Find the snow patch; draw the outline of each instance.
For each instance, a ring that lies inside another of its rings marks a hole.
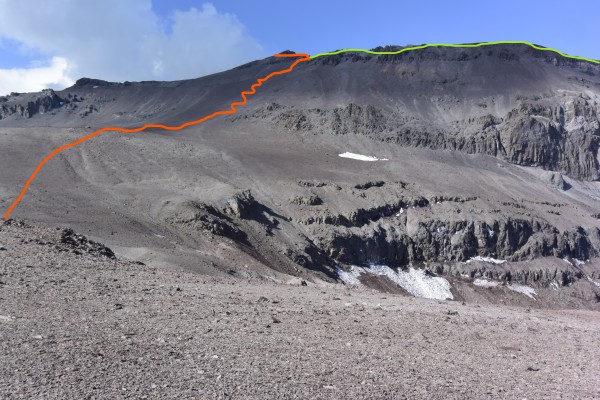
[[[353,286],[360,286],[361,284],[359,279],[360,275],[364,273],[364,268],[352,266],[350,271],[345,271],[339,268],[337,270],[338,278],[343,282],[348,285]]]
[[[554,282],[551,282],[550,287],[556,291],[560,290],[559,289],[559,286],[557,282],[556,281],[552,281]]]
[[[479,278],[474,280],[473,284],[477,286],[484,287],[496,287],[500,284],[497,282],[491,281],[484,279],[479,279]]]
[[[446,299],[453,299],[453,295],[450,291],[450,284],[446,279],[439,277],[432,277],[425,274],[424,270],[411,268],[406,272],[401,270],[395,271],[387,266],[379,265],[373,265],[368,269],[377,275],[384,275],[404,289],[416,297],[445,300]]]
[[[506,260],[502,260],[496,259],[489,257],[475,256],[466,261],[466,263],[469,263],[474,261],[478,261],[491,263],[496,264],[502,264],[506,262]]]
[[[339,154],[339,157],[348,158],[363,161],[387,161],[388,159],[386,158],[380,159],[376,157],[367,156],[359,154],[347,152]]]
[[[581,260],[574,258],[570,259],[572,260],[572,262],[566,257],[564,257],[563,260],[564,261],[568,263],[568,264],[572,266],[574,265],[578,267],[586,264],[585,263],[585,262]]]
[[[451,286],[449,282],[445,279],[440,277],[433,277],[426,274],[424,270],[411,268],[406,271],[399,270],[395,271],[390,267],[382,265],[372,265],[367,268],[352,266],[348,272],[338,269],[338,276],[344,283],[355,286],[360,285],[360,276],[363,274],[368,274],[386,277],[411,294],[416,297],[441,300],[454,299],[450,290]]]
[[[507,288],[514,291],[525,295],[530,298],[534,299],[533,295],[537,295],[537,294],[533,288],[525,285],[515,284],[510,284],[506,286]]]
[[[593,280],[588,276],[587,275],[587,279],[595,285],[600,288],[600,283]]]

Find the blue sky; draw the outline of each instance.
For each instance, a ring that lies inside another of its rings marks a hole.
[[[312,54],[349,47],[371,48],[388,44],[458,43],[503,40],[524,40],[556,48],[569,54],[600,59],[599,22],[600,2],[594,0],[582,1],[427,1],[394,1],[372,0],[366,2],[314,0],[282,1],[204,0],[0,0],[0,94],[12,91],[34,91],[46,87],[61,88],[84,76],[116,81],[157,79],[166,80],[192,78],[219,71],[287,49]]]
[[[453,43],[505,40],[523,40],[554,47],[571,54],[600,59],[600,1],[592,0],[583,1],[547,0],[459,1],[433,1],[371,0],[367,1],[309,0],[288,1],[276,0],[259,1],[213,0],[213,4],[221,11],[235,14],[268,52],[275,52],[288,48],[300,52],[315,53],[349,47],[359,47],[372,48],[380,45],[391,44],[403,45],[440,42]],[[154,1],[154,8],[164,16],[174,9],[185,9],[203,3],[195,0]]]

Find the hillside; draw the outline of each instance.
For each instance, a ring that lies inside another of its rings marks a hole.
[[[112,257],[107,248],[69,229],[46,229],[15,221],[0,224],[0,398],[251,398],[328,399],[334,397],[384,399],[406,397],[457,399],[482,397],[537,398],[550,394],[557,397],[595,398],[600,395],[597,383],[600,332],[597,312],[577,310],[561,311],[426,300],[333,285],[327,287],[296,281],[280,284],[255,279],[241,280],[231,276],[209,277],[171,268],[153,267]]]
[[[598,153],[600,138],[600,66],[515,44],[471,49],[430,48],[391,57],[353,53],[320,58],[299,65],[293,73],[267,82],[236,115],[218,118],[179,132],[152,130],[139,134],[107,133],[60,155],[46,166],[13,216],[49,226],[68,225],[111,247],[118,256],[156,266],[181,266],[199,273],[285,281],[292,275],[311,282],[358,284],[396,293],[470,301],[486,297],[492,303],[504,301],[527,306],[597,308],[600,289],[600,167]],[[113,83],[87,78],[62,91],[0,97],[0,144],[5,155],[0,161],[0,206],[7,209],[36,164],[53,149],[104,126],[135,126],[155,122],[177,125],[225,108],[258,78],[290,65],[289,60],[267,58],[225,72],[189,81]],[[379,159],[371,162],[338,156],[348,152]]]

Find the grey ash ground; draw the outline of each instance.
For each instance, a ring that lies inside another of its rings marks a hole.
[[[390,57],[351,53],[308,61],[289,74],[268,80],[236,115],[220,117],[178,132],[151,130],[136,134],[106,132],[59,155],[46,164],[9,220],[0,227],[0,326],[2,337],[2,397],[66,398],[169,397],[342,398],[482,398],[599,398],[597,341],[600,295],[600,66],[518,44],[468,49],[431,48]],[[270,58],[190,81],[113,83],[85,77],[66,90],[0,96],[0,209],[7,210],[38,163],[54,149],[106,126],[135,127],[150,123],[178,125],[226,108],[259,78],[289,66],[290,60]],[[373,162],[338,156],[346,152],[372,157]]]
[[[133,262],[111,259],[86,242],[64,243],[62,230],[35,228],[14,222],[0,226],[0,241],[6,250],[0,251],[0,397],[5,399],[22,398],[179,398],[200,399],[209,398],[298,399],[363,398],[382,399],[399,398],[597,398],[600,394],[597,375],[600,365],[600,322],[595,311],[557,311],[447,302],[380,293],[372,290],[294,284],[279,284],[231,277],[213,278],[184,271],[150,267]]]

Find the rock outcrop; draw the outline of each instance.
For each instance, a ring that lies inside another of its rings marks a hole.
[[[533,220],[506,218],[490,222],[468,220],[452,222],[435,219],[409,221],[405,226],[388,221],[370,225],[366,228],[343,229],[339,228],[330,230],[317,240],[321,248],[325,249],[330,257],[339,262],[352,265],[365,265],[375,263],[398,267],[421,262],[464,262],[473,257],[480,256],[512,261],[532,260],[537,258],[549,256],[560,257],[570,257],[583,260],[598,256],[600,252],[597,244],[600,239],[600,232],[596,229],[587,231],[581,227],[561,233],[549,224]]]
[[[250,190],[246,190],[237,193],[227,200],[227,207],[225,211],[230,213],[240,218],[245,218],[250,212],[253,207],[256,203],[252,195]]]
[[[46,89],[39,93],[29,94],[24,94],[14,93],[8,96],[4,96],[0,97],[0,120],[14,115],[25,118],[29,118],[38,113],[47,113],[64,105],[66,101],[60,97],[51,89]]]
[[[329,109],[315,108],[306,109],[268,105],[254,112],[252,117],[264,119],[266,114],[278,130],[293,133],[317,133],[327,135],[361,135],[380,141],[414,147],[459,151],[471,154],[481,153],[501,158],[515,164],[527,166],[538,166],[550,171],[558,171],[578,179],[591,180],[600,179],[600,165],[597,158],[600,145],[600,127],[599,116],[600,100],[583,96],[566,99],[552,99],[553,106],[523,101],[508,113],[500,115],[489,114],[479,117],[453,121],[447,124],[421,119],[418,115],[402,110],[391,112],[368,104],[363,106],[351,103],[346,106]]]
[[[564,180],[561,174],[556,172],[546,171],[541,175],[541,179],[548,185],[557,189],[562,190],[567,190],[569,186]]]

